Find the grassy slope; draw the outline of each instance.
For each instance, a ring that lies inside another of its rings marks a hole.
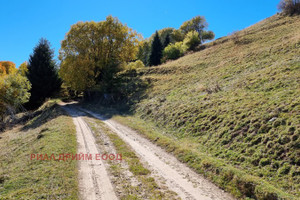
[[[66,153],[71,153],[75,154],[77,145],[76,140],[75,128],[71,118],[65,115],[63,111],[58,106],[51,103],[46,103],[42,109],[42,113],[29,122],[25,126],[18,127],[1,134],[0,145],[0,199],[77,199],[77,166],[76,161],[71,161],[67,162],[61,161],[52,161],[30,160],[30,154],[49,154],[49,158],[52,152],[57,160],[59,154]]]
[[[300,17],[283,17],[276,15],[265,20],[240,32],[238,41],[234,42],[231,37],[226,37],[208,44],[205,50],[188,55],[180,59],[161,66],[140,71],[143,78],[151,80],[153,86],[147,90],[147,95],[137,106],[137,113],[143,118],[154,122],[162,128],[172,131],[178,137],[192,137],[199,145],[198,150],[205,152],[212,157],[252,176],[259,181],[263,180],[282,191],[300,197],[300,137],[299,117],[300,105]],[[248,192],[243,191],[256,199],[254,193],[255,188]]]

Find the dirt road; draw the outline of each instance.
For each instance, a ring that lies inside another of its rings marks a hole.
[[[230,195],[217,187],[181,163],[173,156],[165,152],[164,150],[150,142],[131,129],[111,119],[105,119],[100,115],[85,109],[80,108],[79,112],[76,107],[72,106],[66,109],[73,118],[77,129],[78,144],[80,144],[78,152],[88,152],[92,153],[97,152],[97,147],[91,131],[87,125],[80,116],[85,112],[96,118],[101,120],[136,152],[142,162],[149,168],[156,179],[163,179],[169,189],[175,192],[181,199],[210,200],[233,200],[234,198]],[[79,173],[80,177],[80,193],[83,199],[117,199],[103,163],[94,161],[88,164],[86,163],[80,163],[80,169]]]
[[[114,191],[113,187],[106,170],[104,164],[101,160],[92,159],[90,160],[78,160],[79,174],[79,188],[80,198],[86,200],[94,200],[98,199],[109,200],[113,200],[118,199]],[[74,123],[76,127],[76,133],[78,145],[78,154],[82,153],[83,154],[95,155],[100,153],[98,149],[92,132],[81,116],[85,114],[77,110],[72,107],[68,107],[64,106],[65,110],[72,116]]]

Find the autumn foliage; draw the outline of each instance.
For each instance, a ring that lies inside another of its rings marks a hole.
[[[10,61],[0,61],[0,76],[8,75],[9,74],[13,73],[17,70],[14,63]]]
[[[6,116],[12,115],[25,103],[29,100],[30,95],[29,90],[31,86],[29,82],[26,77],[22,76],[17,70],[14,63],[9,61],[0,61],[0,130],[2,129],[4,122]]]
[[[97,84],[102,86],[107,84],[114,75],[121,70],[121,65],[134,60],[138,50],[139,37],[137,33],[130,28],[120,22],[117,18],[113,18],[112,16],[108,16],[105,21],[95,22],[94,21],[88,22],[79,22],[73,25],[62,42],[59,58],[61,61],[60,72],[59,72],[65,84],[73,90],[78,91],[86,91],[87,89],[91,88]]]

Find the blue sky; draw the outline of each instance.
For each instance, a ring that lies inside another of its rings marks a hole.
[[[184,21],[188,20],[197,15],[205,16],[209,24],[209,29],[215,32],[216,38],[225,36],[236,30],[240,30],[277,13],[277,5],[280,0],[253,0],[249,1],[235,0],[219,0],[215,1],[201,0],[164,0],[166,1],[150,0],[147,1],[139,0],[49,0],[0,0],[0,60],[7,60],[15,62],[18,67],[22,62],[27,61],[35,46],[41,37],[47,38],[50,42],[55,50],[55,54],[57,57],[60,44],[71,25],[79,21],[100,21],[104,20],[108,14],[119,18],[119,20],[143,35],[145,38],[150,36],[154,31],[167,27],[179,28]]]

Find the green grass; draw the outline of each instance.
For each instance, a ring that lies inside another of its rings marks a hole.
[[[300,16],[286,17],[275,15],[238,33],[238,42],[231,35],[207,44],[205,50],[187,55],[175,61],[169,62],[160,66],[144,69],[138,71],[140,78],[152,83],[140,101],[134,105],[134,119],[141,118],[148,124],[150,122],[159,128],[159,132],[167,132],[163,138],[159,138],[157,142],[197,171],[205,175],[215,183],[241,198],[266,199],[296,199],[300,197],[300,104]],[[186,140],[186,143],[176,142]],[[133,123],[133,127],[138,126]]]
[[[65,114],[58,105],[53,102],[49,102],[39,109],[43,112],[34,118],[24,126],[17,127],[1,134],[0,145],[0,199],[78,199],[77,166],[76,161],[70,161],[66,162],[58,160],[60,154],[67,153],[76,154],[77,143],[76,140],[76,131],[72,119]],[[57,160],[42,160],[30,159],[31,154],[48,154],[50,158],[52,152]]]

